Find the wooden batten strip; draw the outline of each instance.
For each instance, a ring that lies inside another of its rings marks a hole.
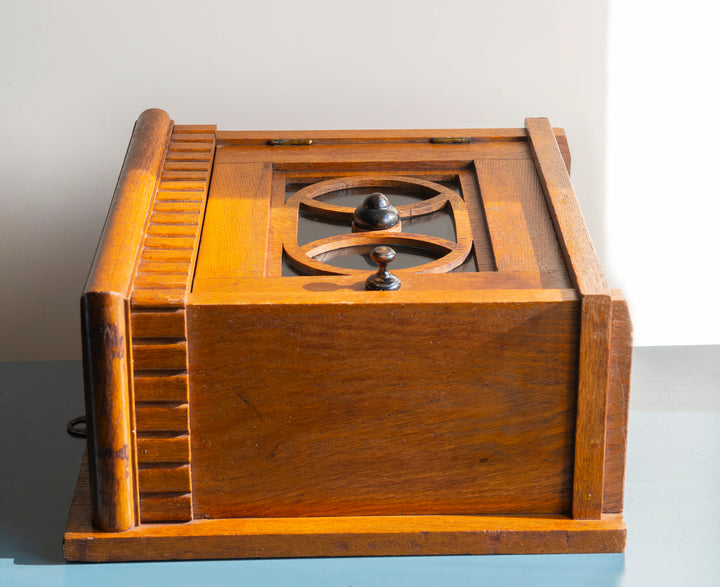
[[[185,341],[165,344],[134,344],[132,349],[134,369],[139,370],[174,370],[172,369],[183,370],[187,368],[187,346]]]
[[[525,119],[531,151],[546,201],[571,278],[582,298],[579,355],[578,395],[573,492],[573,519],[598,519],[602,516],[608,382],[609,377],[612,307],[610,292],[588,232],[571,183],[566,165],[551,126],[546,118]]]
[[[148,236],[145,241],[145,248],[172,249],[181,249],[194,250],[196,238],[191,237],[173,237],[175,236],[156,237]]]
[[[156,200],[154,207],[154,212],[201,212],[203,207],[203,202],[196,200],[185,200],[181,198],[177,201],[164,201]]]
[[[208,275],[239,278],[264,276],[266,248],[269,228],[270,198],[257,198],[256,194],[269,194],[272,183],[272,167],[268,164],[261,164],[225,165],[215,170],[213,178],[213,197],[208,202],[205,213],[209,219],[203,231],[201,246],[214,251],[213,255],[200,255],[194,274],[201,279]],[[222,245],[229,242],[237,244],[232,250]],[[224,222],[212,222],[213,218],[223,217]]]
[[[215,133],[185,133],[174,131],[171,138],[173,142],[196,142],[215,143]]]
[[[168,153],[208,153],[212,152],[213,145],[208,143],[177,143],[171,142]]]
[[[556,232],[573,280],[582,295],[596,294],[609,296],[609,289],[582,215],[566,166],[551,126],[546,118],[525,119],[529,141],[538,176],[545,194],[548,208],[556,228]]]
[[[188,134],[186,133],[200,134],[211,133],[215,136],[217,127],[216,125],[173,125],[173,134]]]
[[[184,180],[193,181],[204,181],[207,176],[207,172],[206,168],[201,170],[164,170],[161,177],[161,182]]]
[[[175,171],[195,171],[208,173],[210,170],[210,161],[194,162],[172,161],[166,161],[163,167],[163,174]]]
[[[181,199],[177,202],[169,201],[163,201],[164,205],[159,208],[156,206],[153,212],[153,215],[167,216],[169,220],[165,222],[172,222],[174,216],[180,216],[195,217],[202,212],[202,203],[193,200],[186,202]],[[181,208],[181,204],[188,204],[185,207]],[[161,222],[156,220],[151,220],[151,222]],[[196,218],[191,218],[191,220],[196,220]]]
[[[216,136],[218,141],[243,145],[250,144],[265,145],[270,139],[291,139],[300,137],[313,139],[315,145],[328,140],[331,144],[346,143],[405,143],[417,141],[427,143],[431,138],[440,137],[469,137],[479,142],[522,142],[527,138],[523,129],[517,128],[502,128],[500,129],[440,129],[426,130],[412,129],[392,130],[388,129],[346,130],[260,131],[217,131]],[[563,129],[553,129],[560,134],[564,134]],[[174,126],[174,132],[178,132],[179,126]]]
[[[178,212],[155,212],[151,215],[150,222],[157,224],[183,224],[198,227],[198,221],[200,212],[190,211],[192,212],[180,211]]]
[[[612,349],[610,359],[610,374],[608,390],[608,405],[605,462],[604,474],[605,480],[603,496],[603,513],[621,513],[623,509],[625,466],[627,438],[628,410],[630,388],[632,353],[632,326],[627,303],[620,290],[612,290]]]
[[[187,263],[177,262],[165,262],[149,261],[142,259],[140,264],[138,267],[138,272],[142,274],[145,273],[172,274],[187,274],[189,268]]]
[[[175,404],[147,404],[136,401],[136,428],[139,433],[150,432],[178,432],[187,434],[189,429],[188,410],[188,404],[179,405]]]
[[[158,465],[139,469],[138,474],[140,486],[144,495],[151,493],[178,492],[185,493],[189,493],[191,489],[191,474],[189,465],[173,466],[162,466]]]
[[[184,308],[186,297],[186,288],[159,290],[149,287],[147,288],[136,288],[132,296],[131,304],[133,308],[139,307],[142,308],[146,307],[175,308]]]
[[[171,152],[169,151],[166,157],[166,161],[177,161],[200,162],[209,163],[213,156],[212,151],[204,152]]]
[[[152,287],[159,289],[170,289],[185,288],[188,281],[188,275],[167,274],[163,275],[153,274],[137,274],[135,280],[135,288]]]
[[[195,224],[150,224],[147,229],[147,234],[150,236],[162,236],[185,237],[194,237],[200,228]]]
[[[188,203],[202,206],[205,198],[205,190],[159,190],[156,195],[156,202],[182,203],[184,204]]]
[[[132,312],[131,321],[133,338],[153,338],[157,337],[178,338],[185,338],[186,334],[185,319],[185,310],[165,311],[158,309],[154,309],[151,311],[140,312],[136,311]]]
[[[188,464],[190,455],[189,448],[189,438],[186,434],[182,436],[163,438],[138,438],[138,463],[171,463]]]
[[[206,180],[160,180],[158,188],[163,191],[171,190],[178,191],[191,191],[195,190],[200,191],[204,190],[206,184]]]
[[[183,265],[179,263],[156,263],[148,262],[139,264],[135,282],[136,287],[146,287],[150,285],[160,284],[156,287],[167,288],[182,287],[186,283],[189,267]]]
[[[470,219],[473,238],[473,251],[479,272],[493,272],[497,271],[485,214],[477,184],[477,174],[466,170],[460,170],[457,176],[460,183],[463,196]]]
[[[568,174],[571,174],[571,153],[570,153],[568,140],[564,129],[558,128],[554,128],[554,133],[566,167]]]
[[[177,250],[149,249],[145,249],[142,254],[142,262],[168,262],[189,263],[192,257],[192,250]]]
[[[190,459],[186,328],[184,304],[197,247],[214,150],[214,128],[190,127],[187,133],[175,133],[171,141],[146,228],[144,244],[135,276],[131,316],[135,403],[135,427],[138,438],[137,442],[139,513],[141,522],[178,522],[192,519]]]
[[[509,161],[514,173],[514,183],[518,186],[522,186],[518,191],[518,199],[521,203],[525,218],[529,231],[538,267],[541,273],[554,272],[562,272],[567,274],[566,264],[555,231],[553,223],[549,213],[543,189],[540,183],[533,160]],[[572,284],[562,286],[571,288]]]
[[[521,181],[526,178],[516,173],[525,161],[505,160],[476,160],[474,163],[496,266],[498,271],[538,271],[538,266],[529,229],[527,225],[520,194],[529,188]]]
[[[611,338],[611,298],[607,296],[583,296],[581,303],[581,314],[578,393],[573,491],[573,518],[578,519],[599,519],[602,513],[604,474],[606,422],[609,364],[609,354]]]
[[[192,520],[192,503],[190,494],[180,494],[171,496],[167,495],[161,496],[140,494],[140,516],[142,522],[186,522]]]
[[[163,401],[172,402],[188,402],[188,379],[186,374],[139,375],[136,371],[134,380],[135,384],[135,396],[136,402],[159,402]]]

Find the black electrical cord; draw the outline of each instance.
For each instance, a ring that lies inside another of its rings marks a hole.
[[[66,424],[66,430],[68,434],[72,437],[77,438],[87,438],[87,419],[85,415],[74,418]]]

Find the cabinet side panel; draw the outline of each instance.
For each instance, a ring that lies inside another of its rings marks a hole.
[[[482,513],[570,513],[577,378],[578,302],[549,303],[447,304],[392,304],[188,305],[188,334],[194,518]]]

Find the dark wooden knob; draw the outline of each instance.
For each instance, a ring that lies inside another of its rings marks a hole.
[[[385,246],[377,246],[371,252],[371,257],[378,265],[378,271],[367,279],[365,283],[366,289],[370,290],[391,291],[398,290],[401,285],[400,279],[387,270],[387,265],[392,262],[396,255],[395,251],[391,247]]]
[[[375,192],[366,197],[362,204],[355,209],[353,216],[353,231],[366,231],[385,230],[396,226],[400,221],[400,216],[396,207],[391,204],[387,196],[379,192]]]

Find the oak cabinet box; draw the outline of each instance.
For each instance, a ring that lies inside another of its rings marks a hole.
[[[81,472],[65,538],[66,558],[77,560],[550,552],[615,552],[624,550],[623,489],[632,328],[623,295],[607,287],[569,179],[570,158],[565,134],[542,119],[527,119],[525,129],[432,131],[220,132],[213,126],[177,126],[161,110],[147,110],[137,121],[82,302],[84,359],[89,436],[87,465]]]

